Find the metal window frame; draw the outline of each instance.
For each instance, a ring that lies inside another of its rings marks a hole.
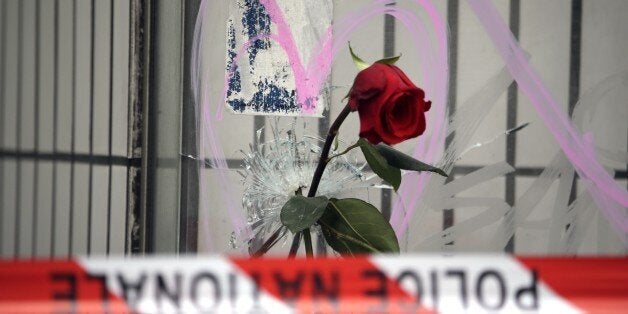
[[[130,151],[135,153],[139,150],[143,160],[139,172],[129,176],[129,195],[136,193],[135,188],[139,187],[140,199],[139,206],[132,206],[128,227],[131,237],[127,239],[133,253],[194,253],[197,248],[198,201],[198,161],[185,156],[196,156],[197,144],[197,116],[190,87],[190,56],[194,24],[201,1],[137,0],[132,0],[133,44],[133,73],[134,80],[132,101],[133,105],[131,109],[136,121],[141,121],[141,127],[132,124]]]

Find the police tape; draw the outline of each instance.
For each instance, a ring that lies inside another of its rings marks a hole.
[[[260,312],[275,313],[456,313],[460,312],[547,313],[620,313],[628,311],[628,258],[518,258],[505,255],[462,255],[458,256],[406,255],[400,256],[369,256],[341,259],[245,259],[216,256],[212,257],[80,258],[67,261],[0,261],[0,313],[170,313],[256,313]]]

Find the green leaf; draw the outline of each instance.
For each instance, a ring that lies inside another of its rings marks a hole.
[[[360,199],[349,198],[347,199],[330,199],[327,209],[323,215],[319,220],[323,234],[327,242],[333,249],[342,254],[348,254],[352,255],[370,253],[399,253],[400,250],[397,238],[391,225],[377,209],[372,205]]]
[[[387,161],[391,166],[406,170],[435,172],[445,177],[449,176],[442,170],[436,167],[429,165],[417,160],[412,157],[394,149],[387,145],[379,143],[381,144],[376,145],[375,148]]]
[[[357,143],[360,147],[365,157],[367,162],[372,170],[380,177],[387,182],[392,185],[395,191],[397,191],[400,185],[401,181],[401,173],[400,169],[390,165],[387,161],[381,154],[373,145],[363,138],[360,138]]]
[[[384,58],[377,61],[374,63],[379,63],[391,65],[395,64],[401,57],[401,53],[400,55],[392,57]]]
[[[290,198],[282,208],[280,215],[281,222],[291,231],[295,233],[299,232],[313,225],[323,214],[327,206],[328,200],[325,196],[311,197],[305,197],[301,195],[295,195]]]
[[[362,60],[362,59],[355,54],[349,42],[349,48],[352,59],[355,65],[358,70],[363,70],[369,67],[370,65]]]

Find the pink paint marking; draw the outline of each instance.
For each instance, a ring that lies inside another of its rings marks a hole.
[[[314,93],[311,95],[318,95],[325,80],[331,71],[331,41],[332,37],[331,28],[329,28],[324,35],[322,42],[317,49],[318,52],[313,60],[309,62],[306,78],[305,80],[310,92],[302,94]],[[229,81],[235,74],[235,70],[241,57],[246,50],[258,40],[266,39],[270,39],[278,43],[284,51],[291,49],[290,46],[286,46],[286,42],[281,40],[276,34],[259,34],[243,43],[235,54],[233,61],[225,75],[223,88],[221,96],[221,103],[225,103],[228,89]],[[307,114],[312,114],[316,107],[316,103],[312,102],[313,106],[305,107],[301,109]],[[224,106],[217,106],[216,111],[217,119],[222,120],[223,110]],[[299,89],[296,87],[297,93],[299,93]],[[295,86],[296,84],[296,76],[295,78]]]
[[[260,0],[260,3],[265,7],[266,11],[274,24],[276,25],[278,33],[275,40],[280,44],[286,53],[294,75],[297,102],[302,105],[302,109],[307,112],[312,112],[314,105],[307,99],[314,99],[318,94],[311,90],[311,86],[307,84],[308,74],[305,70],[290,28],[285,20],[283,13],[275,0]]]
[[[224,104],[216,106],[216,117],[218,121],[222,121],[224,109],[224,105],[226,102],[226,97],[229,86],[229,82],[234,75],[238,63],[244,51],[246,51],[253,44],[258,40],[267,39],[276,39],[276,36],[269,34],[258,34],[244,43],[237,51],[230,66],[227,70],[225,74],[223,88],[219,104]]]
[[[593,146],[580,136],[567,116],[560,110],[560,106],[541,82],[537,74],[528,62],[524,54],[506,25],[493,5],[485,0],[467,0],[505,61],[508,68],[524,94],[528,97],[544,123],[548,128],[563,151],[581,177],[593,183],[586,185],[598,206],[608,219],[620,217],[624,217],[618,226],[616,221],[610,221],[619,233],[624,232],[621,237],[626,238],[624,230],[628,230],[628,222],[623,214],[615,212],[620,207],[614,206],[609,206],[609,199],[624,208],[628,207],[628,191],[616,184],[612,178],[603,168],[595,158],[595,152]]]
[[[207,245],[207,250],[211,250],[210,241],[210,229],[206,211],[212,209],[206,196],[206,171],[204,167],[204,160],[210,159],[218,176],[216,186],[221,189],[221,194],[227,211],[234,229],[240,237],[249,238],[252,233],[241,210],[233,189],[230,188],[230,181],[227,175],[228,167],[224,153],[218,140],[214,127],[219,120],[211,116],[210,111],[211,106],[209,94],[210,88],[203,84],[208,84],[207,78],[203,75],[207,70],[203,71],[203,58],[201,50],[204,43],[205,29],[204,25],[207,3],[202,1],[198,13],[194,31],[191,66],[192,86],[197,106],[197,112],[200,116],[201,124],[201,131],[198,140],[199,156],[200,162],[199,183],[201,226],[201,232],[206,237]],[[242,254],[246,252],[241,249]]]
[[[331,72],[331,67],[333,60],[332,51],[333,39],[332,26],[328,27],[318,45],[314,58],[308,62],[307,72],[308,81],[306,85],[309,87],[308,91],[310,99],[316,99],[319,94],[326,79]],[[311,101],[304,111],[307,115],[313,113],[317,105],[315,101]]]
[[[435,116],[429,118],[433,121],[444,121],[444,123],[434,123],[431,136],[425,136],[420,138],[413,154],[414,157],[432,163],[438,159],[443,150],[446,133],[446,102],[448,90],[448,40],[445,22],[430,1],[423,0],[414,1],[428,14],[436,36],[438,48],[434,53],[436,61],[436,70],[428,73],[435,75],[434,83],[428,89],[433,96],[433,103],[437,105],[432,110],[436,109]],[[416,211],[418,201],[422,195],[425,184],[431,174],[421,173],[423,174],[410,174],[401,186],[399,193],[406,201],[408,212],[404,213],[402,209],[403,205],[399,199],[395,200],[391,218],[391,222],[398,236],[403,235],[407,229],[410,221]],[[415,43],[421,43],[420,37],[413,32],[413,39]]]
[[[196,112],[206,109],[200,103],[200,90],[201,77],[199,72],[203,69],[200,67],[199,56],[200,48],[202,44],[203,27],[204,15],[207,4],[203,1],[200,5],[195,24],[191,57],[191,61],[190,65],[192,90],[194,94],[196,106]],[[205,251],[211,252],[213,248],[212,239],[210,232],[208,215],[207,210],[209,202],[204,192],[207,189],[204,171],[199,170],[199,193],[200,201],[199,208],[200,236],[203,240]],[[203,130],[202,127],[197,138],[197,145],[199,152],[199,156],[201,160],[205,160],[203,140]],[[204,128],[204,122],[200,125]],[[204,168],[201,163],[200,169]]]
[[[543,85],[534,70],[527,61],[523,52],[495,9],[490,3],[484,0],[468,0],[468,1],[502,55],[511,73],[530,100],[557,141],[580,175],[591,178],[606,194],[624,206],[628,208],[628,192],[617,186],[613,180],[597,161],[591,159],[595,154],[592,147],[585,144],[584,140],[575,129],[566,114],[562,113],[558,104]]]
[[[210,105],[207,93],[209,89],[205,89],[202,99],[203,108],[201,117],[205,123],[203,129],[202,143],[209,143],[209,150],[212,154],[207,154],[203,145],[201,145],[201,152],[203,167],[205,158],[210,158],[214,168],[219,177],[219,182],[218,186],[221,188],[224,202],[232,222],[239,235],[245,238],[250,238],[252,233],[242,212],[239,203],[235,201],[233,191],[230,187],[229,180],[227,173],[229,170],[223,150],[217,139],[217,136],[211,122],[213,120],[209,112]],[[205,207],[206,210],[211,207]],[[205,172],[201,169],[201,173]]]

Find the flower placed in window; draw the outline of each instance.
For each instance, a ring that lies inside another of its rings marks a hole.
[[[369,166],[373,172],[397,190],[401,183],[401,170],[428,171],[447,176],[441,169],[428,165],[400,152],[389,146],[422,135],[426,127],[425,112],[430,109],[431,102],[425,100],[425,92],[412,83],[402,70],[393,65],[400,57],[382,59],[370,66],[352,52],[349,46],[354,63],[360,70],[348,95],[349,101],[330,127],[322,149],[310,184],[307,184],[307,196],[301,195],[300,189],[283,204],[279,216],[282,225],[260,247],[251,253],[255,256],[260,256],[267,252],[277,241],[277,235],[286,228],[295,234],[289,255],[294,257],[303,238],[307,257],[313,256],[313,252],[310,227],[319,227],[327,244],[340,254],[349,255],[372,253],[397,253],[400,249],[394,230],[390,224],[376,207],[363,200],[352,198],[337,199],[319,192],[319,186],[324,176],[327,165],[334,165],[334,159],[359,146]],[[330,156],[332,143],[337,143],[338,130],[350,113],[358,110],[360,121],[359,140],[341,152]],[[282,177],[290,176],[284,173]]]
[[[431,101],[425,101],[425,93],[411,82],[404,72],[395,65],[377,62],[358,73],[350,92],[348,104],[352,111],[358,111],[360,119],[360,136],[375,144],[382,142],[391,145],[419,136],[425,131],[426,123],[424,112],[428,111],[431,105]]]

